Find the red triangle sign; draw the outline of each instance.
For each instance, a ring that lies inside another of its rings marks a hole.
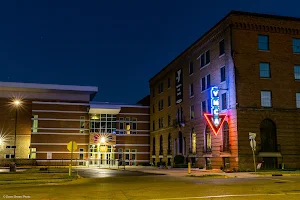
[[[216,136],[217,136],[219,131],[223,124],[225,120],[225,117],[228,115],[224,114],[220,114],[218,115],[219,119],[218,123],[217,123],[218,125],[216,126],[214,122],[213,114],[205,113],[204,116],[210,127]]]

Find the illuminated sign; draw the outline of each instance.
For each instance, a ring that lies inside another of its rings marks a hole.
[[[218,87],[212,87],[211,90],[211,113],[205,113],[204,116],[210,127],[213,131],[215,135],[217,135],[221,127],[224,122],[226,115],[227,114],[219,114],[220,108],[219,89]]]
[[[176,90],[175,88],[176,96],[175,94],[176,98],[176,104],[178,104],[182,102],[183,100],[183,78],[182,69],[179,69],[175,74],[175,84]]]

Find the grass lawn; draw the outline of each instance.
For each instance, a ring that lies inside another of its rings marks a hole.
[[[295,170],[291,171],[285,170],[276,170],[268,171],[266,170],[264,171],[265,170],[261,171],[254,172],[251,174],[263,175],[261,176],[267,175],[278,174],[287,175],[291,175],[295,176],[299,175],[300,177],[300,170]]]
[[[34,169],[28,169],[24,171],[20,172],[12,173],[7,172],[5,173],[0,173],[0,185],[13,184],[31,184],[29,183],[36,184],[57,183],[59,183],[71,181],[77,178],[76,173],[75,174],[73,169],[73,175],[70,177],[68,174],[68,169],[58,168],[51,168],[50,167],[48,171],[41,171],[37,168],[32,168]]]

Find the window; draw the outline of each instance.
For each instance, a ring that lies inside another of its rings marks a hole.
[[[155,131],[155,121],[153,119],[152,127],[153,125],[152,130]]]
[[[222,110],[228,109],[227,108],[227,100],[226,93],[224,93],[221,95],[222,101]]]
[[[206,88],[206,81],[204,76],[201,80],[201,91],[204,91]]]
[[[110,114],[91,114],[90,117],[90,133],[116,133],[116,115]]]
[[[292,39],[293,53],[300,53],[300,39],[294,38]]]
[[[259,64],[260,68],[260,77],[263,78],[270,78],[270,64],[268,63],[261,63]]]
[[[190,106],[190,119],[194,119],[195,115],[194,106],[195,105]]]
[[[131,156],[132,154],[131,159],[133,160],[132,165],[135,166],[136,165],[137,153],[136,154],[137,150],[138,149],[133,149],[131,150],[132,152]]]
[[[168,96],[168,107],[172,106],[171,105],[171,98],[172,97]]]
[[[269,36],[265,35],[259,35],[258,38],[258,49],[261,50],[269,50]]]
[[[159,93],[159,94],[163,92],[163,82],[161,82],[158,87]]]
[[[155,88],[152,88],[152,98],[156,97],[155,96]]]
[[[163,110],[164,104],[163,100],[160,100],[159,103],[159,111]]]
[[[159,154],[162,155],[163,155],[163,137],[161,134],[160,139],[159,150]]]
[[[271,91],[261,91],[261,106],[264,107],[272,107],[271,98]]]
[[[123,133],[124,127],[124,123],[123,120],[125,119],[120,117],[119,120],[120,121],[119,124],[119,130],[120,128],[119,134],[123,134],[124,132]]]
[[[31,148],[30,151],[30,159],[36,159],[36,148]]]
[[[163,128],[164,127],[163,118],[159,118],[159,128]]]
[[[194,95],[194,93],[193,84],[191,84],[189,85],[190,97],[193,97]]]
[[[32,132],[38,132],[38,115],[33,115],[32,128]]]
[[[202,101],[201,106],[202,104],[202,113],[203,115],[206,111],[207,113],[206,106],[206,101]]]
[[[205,135],[205,151],[207,152],[211,152],[211,146],[212,148],[211,143],[211,132],[209,126],[206,126]]]
[[[221,82],[225,81],[226,80],[225,67],[226,66],[220,68],[222,69],[220,69],[221,75]]]
[[[85,116],[80,116],[80,133],[84,133],[85,125]]]
[[[219,44],[219,56],[223,55],[225,52],[225,46],[224,39],[220,41]]]
[[[204,67],[204,66],[209,64],[210,62],[210,50],[207,51],[200,56],[200,68]]]
[[[208,51],[210,50],[206,51],[205,56],[205,63],[206,65],[210,63],[210,51]]]
[[[171,86],[171,81],[169,76],[168,78],[168,88],[172,87]]]
[[[155,105],[153,103],[152,109],[153,107],[152,112],[155,113]]]
[[[172,126],[171,125],[171,117],[169,113],[168,115],[168,127]]]
[[[131,127],[130,124],[130,118],[127,118],[126,116],[125,120],[126,122],[125,123],[126,127],[125,125],[126,130],[126,134],[130,134]]]
[[[300,93],[296,93],[296,107],[299,108],[300,108]]]
[[[191,143],[192,149],[192,153],[195,154],[196,154],[196,133],[194,128],[192,128],[191,131],[191,139],[192,145]]]
[[[206,76],[206,87],[209,88],[210,88],[211,84],[210,83],[210,74]]]
[[[200,68],[204,67],[205,65],[205,57],[203,53],[200,57]]]
[[[155,147],[156,149],[155,141],[155,137],[153,137],[152,142],[153,140],[152,145],[152,155],[155,155],[156,154]]]
[[[207,111],[210,112],[212,108],[211,105],[211,100],[210,97],[207,101]]]
[[[137,132],[136,133],[137,127],[137,120],[138,119],[134,118],[132,120],[132,134],[136,134]]]
[[[189,64],[189,75],[193,74],[193,62],[192,60]]]
[[[300,80],[300,65],[295,65],[294,68],[294,72],[295,80]]]
[[[125,164],[128,165],[129,165],[130,155],[130,149],[125,149],[125,162],[126,160]]]

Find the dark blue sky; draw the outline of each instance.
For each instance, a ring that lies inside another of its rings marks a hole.
[[[147,1],[139,0],[71,1],[45,1],[41,0],[35,1],[26,0],[18,1],[0,1],[0,65],[1,69],[0,80],[1,81],[86,85],[99,86],[99,92],[95,100],[134,103],[149,93],[148,80],[229,12],[235,10],[292,16],[299,17],[299,1],[290,1],[264,0],[240,1],[234,0],[230,1],[174,0],[153,0]]]

